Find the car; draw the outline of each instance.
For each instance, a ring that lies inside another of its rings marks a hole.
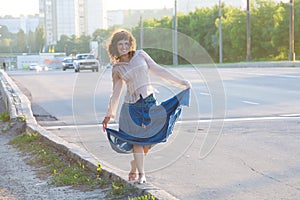
[[[74,59],[71,57],[67,57],[63,59],[62,64],[62,70],[65,71],[67,69],[74,69],[73,62]]]
[[[29,66],[29,70],[42,71],[43,69],[39,64],[35,63],[31,63]]]
[[[80,72],[82,70],[92,70],[94,73],[95,71],[98,72],[99,70],[99,66],[100,66],[99,62],[95,57],[93,54],[89,54],[88,53],[84,54],[77,54],[73,62],[73,64],[75,72]]]

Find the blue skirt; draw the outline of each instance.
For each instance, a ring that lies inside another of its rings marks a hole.
[[[133,145],[138,145],[142,146],[153,145],[158,144],[156,143],[166,142],[174,127],[176,120],[181,116],[182,106],[189,106],[190,96],[190,89],[186,89],[169,99],[165,101],[158,105],[153,95],[150,95],[144,99],[141,97],[136,103],[132,104],[124,103],[121,109],[119,121],[119,131],[108,128],[106,128],[107,136],[111,146],[113,150],[119,153],[132,153]]]

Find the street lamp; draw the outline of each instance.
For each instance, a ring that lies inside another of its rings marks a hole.
[[[142,14],[141,13],[140,20],[140,49],[143,49],[143,45],[144,47],[143,43],[144,37],[143,39],[144,35],[144,31],[143,22]]]
[[[101,68],[103,63],[102,60],[102,50],[103,38],[101,36],[97,36],[98,45],[98,49],[99,51],[98,53],[100,66]]]
[[[294,43],[294,1],[292,0],[290,0],[290,24],[289,28],[290,36],[290,47],[289,60],[291,61],[295,61]]]
[[[249,61],[251,60],[251,35],[250,26],[251,28],[250,19],[250,5],[249,1],[251,0],[247,0],[247,11],[246,9],[247,15],[247,55],[246,60]]]
[[[221,4],[221,0],[219,0],[219,63],[222,63],[223,58],[222,47],[222,15]]]
[[[285,3],[289,3],[289,10],[290,8],[289,15],[290,15],[289,20],[289,60],[291,61],[295,61],[294,43],[294,1],[292,0],[284,0],[281,2]]]
[[[178,46],[177,29],[177,25],[178,27],[177,20],[177,0],[175,0],[174,3],[174,8],[173,25],[173,43],[172,41],[173,47],[173,65],[178,65]]]

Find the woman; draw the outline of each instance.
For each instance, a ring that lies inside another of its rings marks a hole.
[[[153,61],[153,59],[143,50],[135,50],[136,46],[135,39],[131,33],[126,30],[122,29],[114,32],[111,37],[108,46],[108,53],[112,62],[114,63],[112,70],[113,89],[108,106],[108,111],[102,123],[104,132],[107,132],[108,138],[111,143],[113,149],[121,153],[133,152],[134,159],[131,162],[131,169],[129,175],[129,180],[141,184],[146,182],[144,167],[144,157],[152,146],[160,142],[164,142],[172,131],[175,121],[180,116],[180,105],[188,105],[189,92],[183,92],[169,100],[157,106],[154,93],[154,89],[151,84],[149,76],[150,72],[171,83],[188,91],[191,86],[189,82],[173,75]],[[120,114],[119,123],[119,131],[113,130],[106,127],[111,119],[115,117],[116,110],[119,103],[121,91],[125,83],[127,90]]]

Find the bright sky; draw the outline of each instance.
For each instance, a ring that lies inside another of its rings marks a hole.
[[[36,14],[39,12],[39,6],[38,4],[39,0],[0,0],[0,16],[11,15],[17,17],[21,15]],[[141,8],[147,9],[156,8],[173,7],[174,1],[175,0],[107,0],[107,9],[113,10],[118,9],[143,9]]]
[[[152,9],[163,8],[165,7],[170,8],[174,6],[174,0],[106,0],[108,10],[127,9]],[[38,14],[39,10],[39,6],[38,4],[39,0],[0,0],[0,16],[11,15],[17,17],[21,15]],[[226,4],[237,5],[241,5],[244,1],[246,4],[246,0],[220,0]],[[200,3],[214,5],[219,3],[219,0],[198,0],[202,2]],[[190,1],[188,0],[177,0],[177,2],[184,1]],[[196,0],[190,0],[192,2]],[[273,0],[278,1],[280,0]]]
[[[26,15],[31,14],[38,13],[39,9],[39,8],[38,4],[39,0],[0,0],[0,16],[11,15],[16,17],[21,15],[20,14]]]

